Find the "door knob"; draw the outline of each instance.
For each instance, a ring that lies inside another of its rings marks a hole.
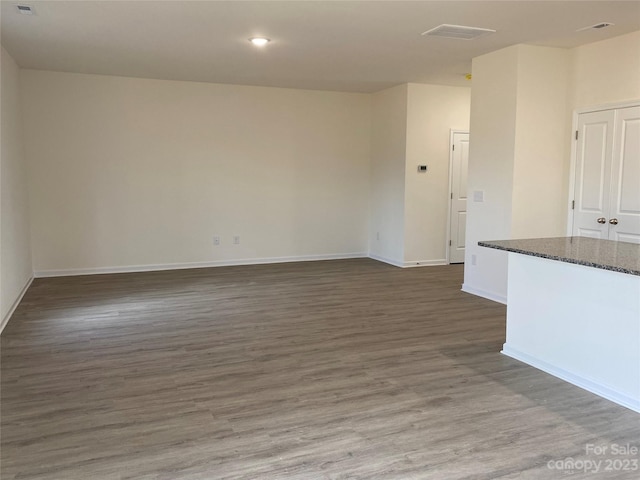
[[[606,219],[603,217],[601,217],[597,219],[597,222],[600,224],[604,224],[606,223]]]
[[[613,225],[617,225],[618,224],[618,220],[617,218],[613,218],[609,220],[609,223]]]

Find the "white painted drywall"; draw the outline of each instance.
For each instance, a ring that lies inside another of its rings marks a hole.
[[[632,33],[578,47],[572,50],[572,89],[571,104],[572,109],[640,99],[640,31]]]
[[[478,247],[477,241],[509,238],[511,230],[512,188],[515,148],[518,61],[518,47],[514,46],[475,58],[472,67],[473,82],[471,94],[470,145],[468,176],[468,191],[464,290],[490,298],[501,300],[506,300],[506,279],[507,257],[503,252]],[[483,192],[484,202],[474,202],[473,191]],[[476,258],[476,264],[472,265],[472,258]]]
[[[467,239],[467,252],[465,267],[465,289],[494,299],[505,300],[507,291],[507,254],[476,246],[478,241],[493,239],[562,236],[566,230],[567,187],[568,179],[564,174],[570,146],[569,116],[567,112],[570,71],[570,59],[568,50],[546,47],[518,45],[474,59],[469,176],[469,197],[473,200],[473,190],[484,191],[485,203],[470,202],[468,208]],[[476,266],[472,261],[470,255],[476,255]]]
[[[26,70],[22,72],[24,98],[24,125],[29,137],[25,147],[30,171],[34,270],[43,275],[53,272],[210,262],[265,261],[275,258],[366,254],[367,244],[371,100],[370,95],[140,79]],[[222,245],[213,246],[213,235],[221,235]],[[232,236],[240,235],[240,245],[232,245]]]
[[[449,145],[451,129],[469,130],[471,88],[416,84],[408,84],[405,186],[405,223],[404,260],[405,264],[427,264],[446,263],[447,222],[449,199],[449,166],[450,160]],[[417,167],[421,164],[425,164],[429,167],[426,173],[419,173]]]
[[[571,115],[567,112],[570,74],[570,51],[566,49],[520,45],[518,49],[518,73],[516,122],[511,223],[511,238],[563,236],[566,231],[566,222],[569,180],[565,173],[565,166],[570,155],[571,127]]]
[[[25,287],[32,278],[31,244],[29,226],[29,212],[27,184],[27,171],[23,147],[23,134],[20,104],[19,67],[3,47],[1,53],[1,85],[0,142],[1,146],[0,161],[0,186],[1,190],[0,201],[1,218],[0,225],[0,319],[4,325]]]
[[[506,254],[477,247],[478,240],[566,235],[571,135],[571,113],[577,108],[640,99],[640,31],[569,50],[519,45],[488,54],[474,59],[471,110],[471,130],[469,170],[469,191],[485,190],[485,204],[469,202],[464,290],[504,301],[507,291]],[[471,255],[476,255],[477,266],[471,264]]]
[[[415,84],[406,84],[373,94],[371,148],[371,172],[369,250],[372,257],[400,266],[439,264],[446,262],[446,247],[449,181],[449,141],[451,129],[469,129],[470,88]],[[427,173],[418,173],[418,164],[428,164]]]
[[[505,345],[502,352],[510,356],[634,410],[640,412],[640,281],[638,276],[509,252],[509,286]]]
[[[369,239],[369,253],[374,258],[401,266],[404,261],[405,195],[405,173],[407,126],[407,99],[408,85],[404,84],[372,94],[371,144],[371,169]]]

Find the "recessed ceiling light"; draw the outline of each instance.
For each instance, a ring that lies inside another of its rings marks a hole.
[[[611,26],[615,25],[614,24],[609,22],[600,22],[600,23],[593,25],[581,28],[575,31],[579,32],[592,29],[600,29],[605,28]]]
[[[263,37],[253,37],[248,40],[254,45],[257,46],[264,46],[271,41],[270,40],[270,39]]]
[[[16,5],[16,7],[18,11],[18,13],[26,15],[32,15],[35,13],[33,9],[33,7],[26,5]]]

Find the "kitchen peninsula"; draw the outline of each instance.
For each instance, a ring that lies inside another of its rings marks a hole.
[[[503,346],[502,353],[640,413],[640,245],[631,243],[580,237],[548,238],[478,242],[479,246],[509,251],[506,341]]]

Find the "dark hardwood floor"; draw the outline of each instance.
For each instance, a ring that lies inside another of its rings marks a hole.
[[[35,280],[1,337],[1,479],[86,479],[349,479],[640,478],[632,466],[596,473],[579,470],[568,476],[565,459],[606,461],[638,459],[638,455],[612,456],[611,444],[640,446],[640,415],[499,354],[504,339],[505,307],[461,292],[462,266],[399,269],[368,259],[43,279]],[[585,451],[587,444],[607,447],[610,451],[600,456]]]

